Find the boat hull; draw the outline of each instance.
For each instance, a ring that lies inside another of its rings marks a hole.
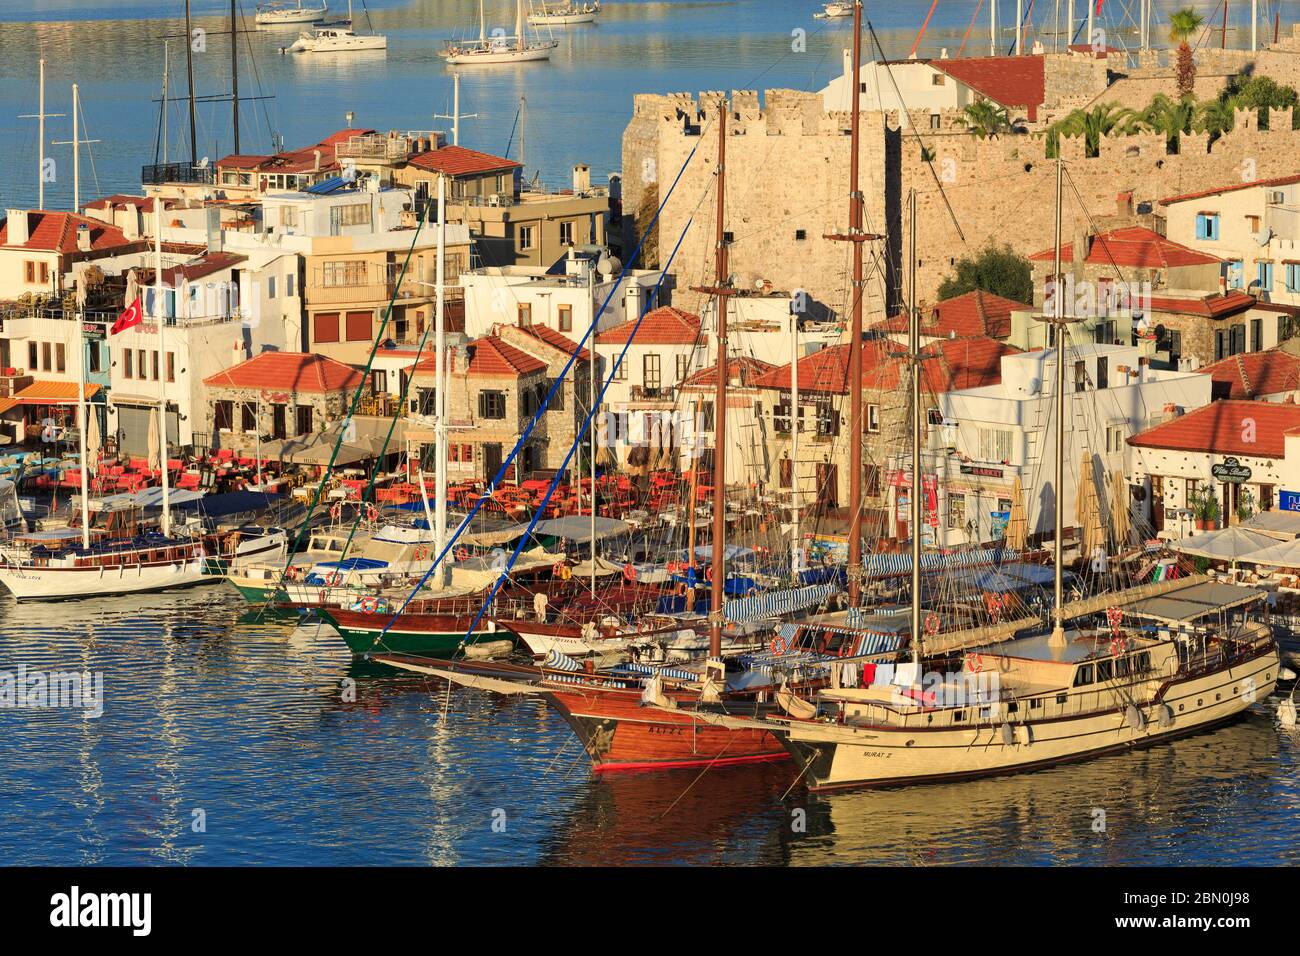
[[[529,25],[562,26],[591,23],[595,22],[598,16],[597,12],[560,15],[532,15],[528,17]]]
[[[460,655],[465,644],[510,639],[510,634],[497,628],[494,622],[485,617],[467,640],[467,633],[475,621],[472,615],[401,615],[379,614],[331,608],[322,610],[322,615],[331,623],[354,654],[382,653],[386,652],[450,658]],[[384,629],[391,621],[394,625],[384,634]]]
[[[18,601],[62,600],[156,591],[214,582],[216,578],[204,573],[204,559],[198,558],[181,563],[153,565],[127,565],[116,567],[37,568],[0,567],[0,581]]]
[[[549,60],[555,45],[547,45],[523,50],[510,49],[445,53],[444,58],[448,65],[496,65],[534,61]]]
[[[766,730],[728,728],[700,721],[689,709],[669,710],[642,706],[640,690],[619,691],[574,688],[550,690],[548,700],[572,727],[590,758],[594,772],[644,771],[703,766],[720,766],[784,760],[789,756],[782,743]]]
[[[1276,646],[1264,652],[1225,669],[1168,683],[1158,698],[1142,705],[1143,726],[1135,727],[1116,710],[1031,722],[1028,736],[1013,724],[1010,743],[997,723],[961,728],[885,727],[813,722],[794,723],[776,734],[803,770],[810,791],[934,783],[1031,771],[1156,744],[1205,730],[1241,715],[1253,701],[1265,699],[1275,688],[1280,661]],[[1162,727],[1156,709],[1167,705],[1171,720]]]

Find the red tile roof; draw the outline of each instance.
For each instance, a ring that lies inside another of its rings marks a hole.
[[[635,331],[634,345],[691,345],[700,341],[701,320],[698,316],[670,306],[661,306],[645,314],[638,329],[636,317],[598,334],[595,341],[599,345],[620,345],[626,343]]]
[[[373,134],[373,129],[344,129],[336,132],[314,145],[294,150],[288,150],[272,155],[234,154],[224,157],[215,164],[219,168],[228,168],[254,170],[281,173],[295,173],[315,170],[317,166],[316,151],[320,152],[319,167],[322,171],[338,169],[336,147],[354,136]]]
[[[547,367],[546,363],[494,335],[487,335],[469,342],[467,346],[469,359],[466,374],[473,375],[518,377],[544,371]],[[431,355],[422,360],[414,367],[414,371],[436,373],[436,358]]]
[[[1202,368],[1201,373],[1210,375],[1216,385],[1215,394],[1226,398],[1248,400],[1257,396],[1300,390],[1300,357],[1278,349],[1236,355]]]
[[[321,355],[291,352],[267,351],[204,379],[204,384],[210,386],[250,389],[321,393],[354,389],[362,382],[362,374],[350,366]]]
[[[104,197],[83,205],[83,209],[96,209],[123,208],[127,206],[134,206],[143,211],[152,212],[155,201],[153,197],[135,196],[123,194],[116,194]],[[164,209],[174,208],[177,204],[177,200],[164,199]]]
[[[1039,54],[1016,57],[977,57],[931,60],[930,65],[947,74],[998,104],[1008,107],[1024,107],[1028,109],[1028,119],[1036,119],[1036,107],[1045,102],[1044,57]]]
[[[776,368],[773,364],[748,356],[736,356],[728,359],[728,384],[734,384],[738,382],[740,387],[748,387],[754,385],[757,379]],[[693,374],[680,384],[684,387],[715,387],[717,382],[717,363],[714,364]]]
[[[1156,269],[1220,263],[1220,259],[1172,241],[1145,227],[1125,227],[1095,236],[1086,259],[1087,264]],[[1050,248],[1031,255],[1030,260],[1051,261],[1056,253]],[[1061,256],[1064,263],[1073,259],[1073,243],[1062,245]]]
[[[544,343],[568,355],[573,355],[578,344],[563,334],[546,325],[530,325],[521,330]],[[590,353],[585,347],[578,351],[577,357],[579,361],[586,362],[590,361]]]
[[[183,281],[193,282],[204,277],[220,272],[246,260],[245,256],[226,252],[206,253],[194,261],[163,270],[163,282],[173,288],[178,288]],[[152,270],[146,270],[148,277],[144,281],[146,285],[152,282]]]
[[[54,251],[65,254],[78,252],[77,235],[79,226],[86,225],[90,231],[92,250],[99,251],[132,244],[139,240],[129,240],[120,229],[98,220],[65,212],[32,211],[27,214],[29,218],[29,239],[20,247],[37,250]],[[9,224],[7,220],[0,228],[0,246],[9,246]]]
[[[463,147],[453,145],[417,154],[410,158],[409,165],[425,170],[443,173],[452,176],[474,175],[522,168],[518,162]]]
[[[1284,457],[1284,432],[1300,426],[1300,406],[1288,403],[1228,400],[1218,401],[1147,430],[1128,439],[1132,446],[1216,454],[1279,458]],[[1247,419],[1253,421],[1253,427],[1247,424]]]
[[[982,336],[1005,338],[1011,334],[1011,311],[1033,311],[1033,305],[1014,301],[982,290],[975,290],[940,302],[923,310],[921,317],[920,331],[923,336],[946,337],[953,335],[960,337]],[[908,315],[900,314],[872,325],[873,330],[889,332],[907,332],[909,324]]]
[[[932,393],[996,384],[1001,380],[1001,356],[1018,353],[1018,349],[989,337],[937,341],[922,349],[923,387]],[[799,361],[799,391],[848,394],[849,343],[845,343],[815,352]],[[907,351],[898,344],[881,339],[863,341],[863,388],[892,391],[907,381]],[[751,384],[760,387],[789,390],[791,386],[790,364],[786,364],[757,377]]]
[[[1194,315],[1217,319],[1236,314],[1254,307],[1257,303],[1256,298],[1240,290],[1231,290],[1224,294],[1212,294],[1200,297],[1190,298],[1163,296],[1151,296],[1148,301],[1151,311],[1178,314]]]
[[[1193,192],[1185,193],[1160,199],[1160,204],[1167,205],[1188,200],[1208,197],[1228,192],[1254,188],[1288,185],[1300,182],[1300,174],[1264,180],[1244,181],[1236,181],[1212,188]]]

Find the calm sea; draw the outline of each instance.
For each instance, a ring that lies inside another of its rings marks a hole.
[[[1272,702],[1222,730],[1141,752],[1029,775],[965,784],[813,798],[793,783],[793,766],[593,776],[563,720],[536,701],[500,699],[354,663],[334,635],[265,624],[240,624],[243,600],[221,583],[179,593],[39,606],[0,600],[0,672],[87,671],[104,675],[104,715],[91,719],[74,710],[0,710],[0,859],[9,864],[576,864],[621,863],[755,864],[910,863],[1250,864],[1300,862],[1294,831],[1300,820],[1297,737],[1274,726]]]
[[[559,46],[551,62],[464,70],[462,108],[462,145],[519,158],[547,184],[566,185],[575,162],[589,162],[597,182],[619,169],[620,136],[630,116],[633,93],[765,88],[820,89],[839,70],[840,51],[849,45],[850,19],[813,20],[814,0],[734,0],[730,2],[609,0],[598,25],[554,29]],[[0,201],[8,208],[36,204],[37,121],[17,117],[37,112],[38,59],[47,59],[47,111],[70,114],[71,84],[80,84],[85,135],[97,141],[84,150],[81,173],[83,202],[113,192],[139,192],[139,167],[163,155],[159,117],[165,37],[171,36],[171,98],[185,93],[183,0],[0,0],[0,169]],[[240,96],[264,97],[242,103],[241,150],[267,153],[280,135],[288,147],[306,146],[343,125],[349,111],[357,124],[380,129],[448,129],[451,122],[433,115],[451,113],[451,78],[437,52],[453,36],[477,35],[477,0],[369,0],[370,24],[389,38],[388,51],[334,56],[282,56],[277,51],[296,37],[298,28],[255,29],[253,0],[237,0],[241,13]],[[206,32],[203,51],[194,54],[195,90],[201,98],[230,93],[230,47],[225,0],[193,0],[194,26]],[[986,55],[990,47],[987,1],[974,21],[975,3],[939,3],[917,53],[924,55],[956,54],[969,27],[966,52]],[[886,56],[908,56],[930,4],[924,0],[866,4],[866,12]],[[215,159],[233,151],[230,103],[199,103],[197,128],[198,154]],[[49,146],[59,178],[47,192],[47,206],[70,209],[72,198],[71,146]],[[170,103],[167,158],[189,157],[188,119],[183,102]],[[1112,44],[1132,47],[1136,39],[1118,4],[1106,4],[1100,23]],[[512,0],[486,0],[488,28],[514,29]],[[1002,53],[1012,44],[1015,0],[998,0]],[[72,140],[70,115],[47,122],[47,141]],[[1057,43],[1054,8],[1034,20],[1045,44]],[[1232,18],[1248,17],[1249,4],[1231,4]],[[360,29],[368,26],[360,0],[353,3]],[[331,0],[330,9],[346,15],[346,0]],[[1212,0],[1196,0],[1208,15]]]
[[[502,700],[355,665],[337,637],[239,621],[244,603],[223,584],[170,594],[23,607],[0,596],[0,674],[84,670],[104,676],[105,709],[97,719],[69,710],[0,710],[0,860],[12,864],[942,863],[1241,864],[1296,862],[1300,803],[1296,735],[1276,729],[1270,704],[1224,730],[1135,754],[1026,776],[951,786],[813,798],[792,784],[791,766],[593,777],[565,723],[537,702]],[[549,182],[562,182],[570,163],[588,160],[600,176],[618,167],[619,142],[634,92],[766,87],[818,88],[830,77],[846,39],[845,21],[813,21],[813,3],[781,1],[611,3],[599,26],[560,33],[560,52],[552,63],[466,74],[462,144],[518,157],[522,125],[525,160]],[[16,116],[36,108],[36,60],[47,57],[49,111],[68,113],[70,82],[81,83],[87,134],[98,141],[83,161],[83,197],[138,189],[138,167],[155,156],[163,35],[178,33],[177,3],[0,0],[0,192],[4,206],[35,204],[36,123]],[[426,127],[450,108],[450,81],[434,51],[451,34],[471,29],[474,0],[370,3],[375,27],[391,37],[386,56],[331,60],[282,57],[275,52],[293,33],[246,36],[241,91],[275,98],[245,104],[244,149],[267,149],[272,131],[298,146],[342,125],[345,111],[376,129]],[[906,55],[927,4],[910,0],[868,7],[889,56]],[[195,63],[197,89],[205,96],[228,89],[228,46],[215,34]],[[957,48],[971,12],[946,3],[937,11],[921,53]],[[203,104],[200,111],[201,152],[218,157],[230,148],[229,106]],[[198,26],[216,31],[221,3],[197,0]],[[46,205],[68,207],[71,181],[61,173]],[[173,104],[169,156],[181,149],[182,109]],[[492,25],[508,25],[508,3],[491,0]],[[68,119],[53,119],[47,138],[70,139]],[[794,29],[808,30],[806,52],[790,50]],[[526,120],[517,122],[519,96],[527,95]],[[68,148],[50,147],[63,171]],[[986,26],[972,33],[986,50]]]

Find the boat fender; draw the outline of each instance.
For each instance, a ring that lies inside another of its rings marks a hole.
[[[1015,743],[1015,735],[1014,730],[1008,722],[1001,725],[1001,735],[1004,745],[1010,746]]]
[[[1033,741],[1033,732],[1031,726],[1027,724],[1021,724],[1016,727],[1017,733],[1017,737],[1020,743],[1027,747],[1031,745]]]
[[[1125,711],[1125,722],[1132,730],[1141,731],[1145,729],[1146,721],[1140,710],[1134,705],[1129,705]]]
[[[1289,681],[1294,680],[1297,676],[1295,672],[1284,666],[1279,670],[1278,679],[1281,681]]]
[[[1172,726],[1174,722],[1174,713],[1171,707],[1166,704],[1161,704],[1158,709],[1158,720],[1160,728],[1167,728]]]
[[[1289,697],[1279,702],[1278,709],[1278,716],[1282,725],[1289,728],[1295,727],[1297,722],[1297,710],[1295,701]]]

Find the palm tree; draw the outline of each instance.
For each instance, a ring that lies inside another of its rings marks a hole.
[[[964,116],[954,120],[955,124],[966,128],[978,139],[995,138],[1000,134],[1007,132],[1020,132],[1021,128],[1018,120],[1013,121],[1005,107],[997,105],[986,99],[981,99],[964,107]]]
[[[1091,110],[1077,109],[1060,120],[1049,129],[1049,152],[1055,152],[1054,146],[1059,143],[1059,136],[1083,136],[1085,140],[1085,155],[1091,157],[1099,156],[1101,138],[1116,133],[1128,135],[1141,128],[1141,118],[1136,112],[1113,103],[1095,105]]]
[[[1234,129],[1237,101],[1232,96],[1203,101],[1196,108],[1194,127],[1198,132],[1205,132],[1210,134],[1209,140],[1211,144],[1225,133]]]
[[[1178,152],[1180,135],[1191,130],[1196,107],[1193,99],[1174,100],[1162,94],[1157,94],[1140,115],[1141,124],[1154,132],[1163,133],[1166,138],[1167,152],[1172,153]]]
[[[1179,98],[1184,98],[1194,94],[1196,67],[1188,40],[1202,25],[1203,17],[1190,8],[1185,8],[1172,14],[1170,21],[1170,40],[1178,43],[1176,75]]]

